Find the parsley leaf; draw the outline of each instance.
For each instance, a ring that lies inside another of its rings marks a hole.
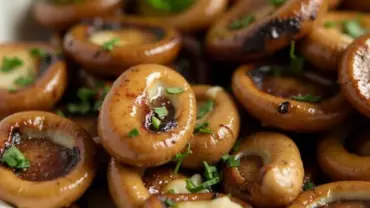
[[[190,7],[194,2],[194,0],[146,0],[148,4],[148,5],[157,10],[164,12],[179,12],[184,10]]]
[[[151,119],[151,121],[152,125],[155,130],[159,130],[161,123],[161,122],[156,116],[152,116]]]
[[[17,147],[13,145],[12,145],[6,149],[3,154],[1,158],[0,157],[0,162],[5,163],[11,168],[22,169],[30,167],[30,163],[29,161]]]
[[[180,168],[183,161],[183,160],[191,154],[192,154],[190,142],[189,144],[188,142],[186,150],[184,153],[177,153],[175,156],[174,160],[176,163],[175,170],[174,168],[174,173],[177,174],[179,170],[179,168]]]
[[[67,108],[68,112],[73,113],[81,114],[85,114],[89,112],[91,109],[91,107],[89,103],[87,102],[82,102],[80,103],[69,103],[67,104]]]
[[[348,20],[343,22],[343,33],[344,33],[353,38],[356,38],[366,33],[366,30],[361,26],[359,18],[356,19],[350,20]]]
[[[165,199],[164,202],[164,204],[168,207],[176,207],[176,203],[169,199]]]
[[[306,181],[303,186],[303,191],[306,191],[314,189],[315,185],[314,183],[310,181]]]
[[[58,110],[57,109],[56,114],[61,117],[65,117],[65,115],[62,110]]]
[[[278,7],[282,6],[285,2],[287,0],[270,0],[270,2],[273,6]]]
[[[314,96],[310,94],[305,94],[307,95],[291,96],[291,99],[298,101],[307,102],[313,103],[317,103],[317,102],[321,101],[321,97],[319,96]]]
[[[241,141],[240,139],[237,139],[231,151],[234,152],[236,152],[240,149]]]
[[[198,133],[210,134],[214,133],[207,127],[209,127],[209,123],[207,122],[203,122],[205,123],[198,124],[196,125],[193,133],[195,134]]]
[[[201,119],[203,117],[208,113],[212,111],[214,106],[214,102],[211,100],[209,100],[201,106],[198,111],[197,115],[197,119]]]
[[[219,177],[220,175],[216,167],[217,166],[212,166],[207,163],[208,162],[203,161],[204,169],[204,177],[208,180],[210,180],[216,177]]]
[[[134,138],[132,137],[136,137],[140,135],[140,133],[138,129],[136,128],[132,129],[128,134],[128,136]]]
[[[323,26],[326,28],[332,28],[336,26],[336,22],[330,21],[326,21]]]
[[[231,156],[227,154],[225,155],[221,157],[223,158],[221,158],[223,162],[225,162],[228,166],[228,167],[232,168],[233,167],[239,167],[240,165],[240,160],[235,157],[237,156]]]
[[[213,186],[214,185],[218,184],[220,182],[220,178],[219,177],[215,177],[211,179],[206,181],[199,185],[195,185],[190,179],[186,179],[186,188],[189,192],[193,193],[197,193],[198,192],[209,188]]]
[[[114,47],[118,44],[119,40],[119,38],[114,38],[110,40],[104,43],[103,42],[102,48],[107,51],[112,51]]]
[[[38,58],[45,58],[47,56],[47,52],[43,49],[39,48],[33,48],[29,50],[29,52],[33,57]]]
[[[88,88],[82,87],[77,90],[77,97],[82,101],[87,101],[92,98],[97,94],[96,90]]]
[[[290,47],[290,60],[291,58],[290,67],[290,72],[293,74],[297,75],[301,75],[302,74],[305,61],[306,60],[302,57],[295,55],[295,41],[292,41]]]
[[[18,77],[18,78],[14,80],[14,84],[20,87],[25,87],[31,85],[34,81],[34,79],[32,77],[28,76],[22,76]]]
[[[1,72],[10,72],[17,68],[18,67],[22,66],[24,64],[22,60],[17,57],[5,57],[2,59],[2,63],[0,69]]]
[[[184,90],[183,88],[166,88],[166,92],[169,94],[180,94],[185,91]]]
[[[229,29],[234,30],[236,30],[241,29],[246,27],[255,21],[256,19],[254,15],[248,15],[244,17],[243,17],[240,19],[235,20],[229,25]]]
[[[164,106],[160,107],[157,107],[153,109],[156,114],[159,118],[159,119],[163,119],[168,115],[168,111],[166,107]]]
[[[173,189],[169,189],[168,192],[168,194],[176,194],[176,191]]]

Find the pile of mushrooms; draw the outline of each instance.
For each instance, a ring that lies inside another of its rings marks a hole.
[[[311,208],[370,207],[370,133],[369,129],[370,104],[370,33],[369,2],[357,0],[94,0],[41,0],[33,2],[32,11],[35,21],[52,31],[50,39],[46,41],[0,43],[0,207],[45,208],[238,208]]]

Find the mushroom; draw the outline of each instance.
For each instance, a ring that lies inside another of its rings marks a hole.
[[[342,182],[337,182],[325,184],[317,187],[313,190],[307,191],[300,194],[288,208],[322,208],[326,207],[330,208],[349,207],[370,207],[370,182],[358,181],[340,181]]]
[[[155,208],[174,207],[178,208],[197,207],[207,207],[242,208],[253,208],[250,205],[236,198],[227,196],[223,194],[215,193],[204,193],[200,194],[171,194],[152,196],[147,200],[143,207],[146,208]]]
[[[158,166],[168,162],[186,146],[193,132],[196,118],[196,103],[194,94],[190,86],[182,76],[173,70],[164,66],[155,64],[146,64],[144,65],[138,65],[129,69],[120,76],[114,83],[106,97],[101,108],[98,123],[98,129],[102,144],[107,151],[119,161],[131,165],[141,167],[149,167]]]
[[[190,144],[192,153],[184,159],[183,166],[187,168],[199,168],[203,167],[203,161],[204,161],[210,164],[215,164],[220,160],[222,156],[228,153],[234,145],[239,134],[240,120],[237,108],[230,95],[221,87],[217,86],[200,85],[192,86],[197,102],[197,107],[198,111],[196,128],[194,133],[190,140]],[[201,128],[205,123],[209,126],[205,128],[207,131],[203,132]]]
[[[259,207],[282,207],[286,206],[292,202],[300,192],[303,183],[304,173],[303,166],[298,148],[292,140],[284,135],[279,133],[269,132],[259,132],[245,138],[242,142],[238,151],[233,154],[236,158],[240,160],[240,167],[228,167],[224,168],[223,187],[225,192],[230,193],[234,196],[247,201]]]
[[[320,69],[327,71],[337,71],[341,58],[349,45],[351,44],[354,39],[366,32],[367,29],[370,29],[370,15],[362,13],[345,11],[331,11],[323,16],[323,17],[313,29],[311,33],[300,43],[299,50],[302,55],[314,65]]]
[[[57,0],[46,0],[44,1],[36,1],[33,6],[33,15],[37,22],[42,25],[46,27],[61,31],[65,30],[82,19],[89,18],[102,15],[113,14],[115,10],[116,10],[122,6],[123,2],[122,0]]]
[[[370,181],[370,156],[363,156],[352,153],[346,150],[344,146],[344,141],[347,139],[351,139],[350,141],[357,140],[352,137],[360,136],[369,138],[370,132],[367,128],[354,128],[353,125],[345,125],[333,130],[328,133],[319,141],[317,149],[317,159],[320,166],[323,172],[333,180],[357,180]],[[364,129],[365,132],[362,132],[361,135],[352,135],[359,129]]]
[[[362,0],[343,0],[342,6],[341,7],[347,10],[354,10],[358,11],[369,12],[370,10],[370,2]]]
[[[148,63],[167,64],[174,60],[177,56],[181,47],[181,38],[179,33],[174,29],[168,26],[159,23],[155,23],[135,18],[130,18],[109,17],[105,18],[95,18],[94,20],[74,26],[67,33],[64,40],[64,49],[67,55],[75,61],[86,70],[90,73],[101,76],[118,76],[127,69],[135,65]]]
[[[278,64],[257,64],[243,65],[234,72],[232,83],[233,92],[236,97],[248,111],[252,115],[271,126],[280,128],[285,130],[305,132],[311,132],[325,130],[335,126],[346,119],[350,114],[352,110],[350,106],[342,96],[336,84],[335,80],[331,80],[315,72],[302,69],[301,71]]]
[[[232,7],[209,31],[206,38],[206,45],[208,53],[214,58],[225,60],[247,60],[259,58],[271,55],[277,51],[289,45],[292,40],[298,40],[310,33],[315,23],[324,13],[327,7],[327,1],[323,0],[297,0],[275,1],[247,0],[243,0],[235,3]]]
[[[330,9],[334,9],[338,7],[342,2],[344,0],[328,0],[328,8]]]
[[[189,32],[195,32],[207,29],[211,24],[217,20],[220,16],[227,8],[228,0],[208,0],[186,1],[192,3],[188,5],[185,1],[180,3],[173,1],[167,1],[170,7],[162,8],[157,8],[152,5],[148,4],[149,1],[145,0],[137,0],[137,9],[139,14],[146,16],[146,20],[147,19],[167,24],[176,28],[182,31]],[[175,8],[172,6],[181,6],[181,8]]]
[[[170,188],[177,184],[172,184],[175,180],[175,182],[179,179],[184,180],[186,177],[182,174],[178,173],[174,173],[173,169],[166,167],[157,167],[159,168],[150,169],[146,170],[144,175],[143,178],[143,182],[151,195],[158,194],[166,194],[168,191],[170,185]],[[175,192],[178,193],[180,192]]]
[[[365,116],[370,117],[370,99],[369,95],[370,89],[368,85],[369,75],[370,69],[368,66],[370,62],[370,54],[369,56],[370,48],[370,35],[365,35],[353,41],[343,56],[339,69],[339,82],[341,86],[342,92],[348,101],[360,112]]]
[[[5,43],[0,45],[0,101],[0,118],[4,117],[13,113],[21,111],[34,110],[51,110],[62,96],[67,85],[67,74],[65,62],[58,58],[55,51],[48,45],[36,43],[16,42],[18,43]]]
[[[4,119],[0,123],[0,141],[1,155],[0,176],[2,179],[0,182],[0,195],[3,200],[12,204],[18,207],[62,207],[70,205],[79,198],[90,185],[94,177],[96,169],[95,160],[95,147],[90,135],[85,130],[69,120],[51,113],[39,111],[28,111],[14,114]]]

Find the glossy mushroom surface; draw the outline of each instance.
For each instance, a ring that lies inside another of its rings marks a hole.
[[[146,208],[159,208],[168,207],[166,206],[169,202],[173,203],[176,208],[200,207],[210,207],[245,208],[253,208],[250,205],[238,199],[221,194],[217,193],[205,193],[201,194],[171,194],[152,196],[147,200],[143,207]]]
[[[314,65],[320,69],[327,71],[337,71],[340,64],[341,59],[347,48],[358,36],[364,34],[370,27],[370,15],[363,13],[344,11],[331,11],[326,14],[323,17],[313,29],[311,33],[300,43],[299,50],[302,55]],[[350,27],[354,26],[359,26],[359,31]]]
[[[363,137],[370,138],[370,131],[365,128],[355,128],[352,126],[345,126],[331,131],[322,137],[318,144],[317,155],[317,159],[320,166],[323,172],[333,180],[359,180],[370,181],[370,164],[369,166],[370,157],[358,155],[347,150],[345,146],[345,141],[355,141],[357,137]],[[357,131],[362,130],[361,134]]]
[[[201,125],[207,122],[210,132],[207,133],[203,132],[195,132],[189,141],[192,153],[183,161],[183,166],[187,168],[199,168],[203,167],[203,161],[204,161],[210,164],[215,164],[220,160],[222,156],[228,153],[234,145],[239,134],[240,120],[237,108],[232,98],[222,87],[205,85],[197,85],[192,86],[197,102],[197,107],[198,111],[196,125]]]
[[[254,59],[270,55],[279,50],[289,45],[292,40],[299,40],[309,33],[312,29],[316,20],[320,18],[326,10],[327,6],[327,1],[323,0],[292,0],[282,1],[278,4],[272,3],[278,1],[258,0],[246,0],[236,2],[234,6],[216,23],[213,26],[207,34],[206,45],[208,52],[213,58],[227,60],[247,60]]]
[[[341,86],[342,92],[348,101],[360,112],[365,116],[370,117],[370,88],[368,84],[369,80],[369,76],[370,68],[368,67],[370,62],[370,35],[365,35],[355,40],[349,47],[343,56],[339,69],[339,82]]]
[[[179,185],[180,180],[179,179],[183,180],[186,178],[184,174],[178,173],[174,173],[174,170],[170,168],[166,167],[157,167],[159,168],[147,169],[143,177],[143,182],[151,195],[160,194],[166,194],[168,191],[168,189],[172,189],[172,187],[177,185],[177,187],[181,185],[180,183]],[[176,193],[180,193],[177,190],[173,189]],[[173,184],[174,182],[178,184]]]
[[[138,65],[129,69],[116,80],[105,99],[101,108],[98,123],[98,129],[101,142],[106,150],[119,161],[135,166],[142,167],[151,167],[160,165],[168,162],[185,147],[193,132],[196,118],[196,103],[194,94],[191,88],[185,79],[175,71],[162,65],[150,64],[145,65]],[[161,117],[155,109],[163,109],[160,111],[167,111]]]
[[[339,5],[340,7],[340,4],[344,1],[342,0],[328,0],[328,8],[330,9],[334,9],[338,7]]]
[[[0,194],[3,200],[19,207],[61,207],[70,205],[80,197],[89,186],[94,177],[96,168],[95,162],[95,147],[90,135],[83,129],[71,121],[51,113],[36,111],[28,111],[14,114],[4,119],[0,123],[0,139],[1,155],[0,176],[2,179],[0,182]],[[28,166],[10,166],[11,158],[10,150],[18,149],[26,160],[20,161],[20,157],[16,157],[17,165],[28,163]]]
[[[293,73],[287,66],[271,64],[250,64],[248,65],[243,65],[234,72],[232,80],[232,87],[234,94],[247,110],[252,115],[268,125],[286,130],[306,132],[311,132],[325,130],[335,126],[347,118],[350,114],[352,109],[341,94],[335,80],[331,80],[323,76],[312,71],[304,70],[297,75]]]
[[[172,12],[164,11],[166,12],[157,11],[148,4],[146,0],[138,0],[138,12],[146,18],[150,20],[159,22],[167,24],[172,26],[182,31],[189,32],[194,32],[201,31],[208,28],[213,23],[214,23],[227,8],[228,0],[197,0],[192,3],[189,7],[181,11],[177,12]]]
[[[37,22],[45,27],[61,31],[62,30],[68,29],[68,28],[82,19],[95,17],[96,16],[106,15],[110,13],[114,14],[114,11],[121,7],[124,1],[118,0],[83,0],[79,1],[71,0],[67,1],[51,0],[41,0],[35,2],[33,6],[33,15]]]
[[[279,133],[269,132],[259,132],[249,136],[243,140],[238,151],[233,154],[237,159],[240,159],[240,167],[228,167],[224,168],[223,187],[225,192],[251,203],[259,207],[283,207],[289,205],[301,191],[304,175],[303,165],[298,148],[292,140],[284,135]]]
[[[181,45],[181,38],[179,33],[174,29],[160,23],[155,23],[136,18],[127,18],[111,17],[109,18],[96,18],[91,21],[77,25],[70,29],[66,35],[64,41],[64,49],[67,55],[89,72],[96,75],[105,76],[112,76],[116,77],[129,68],[138,64],[154,63],[161,64],[167,64],[174,60],[180,51]]]
[[[1,62],[0,67],[0,118],[20,111],[35,110],[49,110],[53,108],[55,104],[59,101],[63,94],[67,85],[67,72],[65,62],[59,58],[51,46],[37,43],[16,42],[12,43],[5,43],[0,45],[0,58]]]
[[[307,191],[300,194],[288,208],[309,208],[313,207],[322,208],[342,208],[349,207],[353,208],[370,207],[370,182],[358,181],[340,181],[342,182],[337,182],[325,184],[317,187],[313,190]]]
[[[343,0],[342,7],[343,8],[349,10],[361,11],[365,12],[369,12],[370,10],[370,2],[362,0]]]

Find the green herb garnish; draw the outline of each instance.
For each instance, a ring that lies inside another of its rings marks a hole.
[[[190,142],[189,144],[188,142],[186,150],[184,153],[177,153],[175,156],[174,160],[176,163],[175,170],[174,168],[174,173],[177,174],[179,170],[179,168],[180,168],[183,161],[183,160],[191,154],[192,154]]]
[[[65,114],[62,112],[64,111],[58,110],[57,109],[56,114],[61,117],[65,117]]]
[[[168,194],[176,194],[176,191],[173,189],[169,189],[168,192]]]
[[[95,96],[96,96],[97,92],[98,91],[88,88],[82,87],[77,90],[77,97],[82,101],[87,101]]]
[[[349,20],[343,22],[343,33],[344,33],[353,38],[356,38],[366,33],[367,31],[362,27],[360,23],[360,19],[358,17],[357,19]]]
[[[229,25],[229,29],[234,30],[241,29],[246,27],[255,21],[256,19],[254,15],[248,15],[240,19],[236,20],[235,20]]]
[[[211,179],[206,181],[199,185],[195,185],[190,179],[186,179],[186,187],[188,191],[192,193],[196,193],[203,190],[208,189],[214,185],[218,184],[220,182],[220,178],[219,177],[215,177]]]
[[[314,96],[310,94],[305,94],[307,95],[291,96],[291,99],[298,101],[306,102],[315,103],[319,102],[321,99],[321,97],[319,96]]]
[[[132,129],[128,134],[128,136],[134,138],[132,137],[136,137],[140,135],[140,133],[138,129],[136,128]]]
[[[209,123],[207,122],[203,122],[205,123],[198,124],[196,125],[193,133],[195,134],[198,133],[210,134],[214,133],[207,127],[209,127]]]
[[[119,40],[119,38],[114,38],[104,43],[103,44],[102,46],[104,50],[109,51],[113,50],[114,47],[118,44]]]
[[[326,21],[323,26],[326,28],[332,28],[336,26],[336,22],[330,21]]]
[[[29,52],[33,57],[38,58],[45,58],[47,56],[47,52],[43,49],[39,48],[33,48],[29,50]]]
[[[5,57],[2,59],[2,63],[0,69],[1,72],[10,72],[19,67],[23,65],[23,61],[17,57]]]
[[[176,203],[169,199],[165,199],[164,202],[164,204],[168,207],[176,207]]]
[[[197,119],[200,119],[204,117],[205,115],[213,110],[214,102],[211,100],[209,100],[201,106],[198,111],[197,115]]]
[[[315,185],[315,184],[310,181],[306,181],[303,186],[303,191],[306,191],[314,189]]]
[[[232,149],[231,150],[232,152],[236,152],[240,149],[241,141],[240,139],[237,139]]]
[[[3,154],[1,158],[0,157],[0,162],[5,163],[11,168],[22,169],[30,167],[30,163],[29,161],[18,148],[13,145],[12,145],[6,149]]]
[[[69,103],[67,104],[67,108],[68,112],[73,113],[81,114],[85,114],[89,112],[91,109],[90,103],[88,102],[83,102],[79,103]]]
[[[240,165],[240,160],[235,157],[237,156],[231,156],[227,154],[225,155],[221,157],[223,158],[221,158],[223,162],[225,162],[228,166],[228,167],[232,168],[233,167],[239,167]]]
[[[216,167],[217,166],[212,166],[207,163],[208,162],[203,161],[204,169],[204,177],[208,180],[210,180],[216,177],[219,177],[220,175]]]
[[[278,7],[282,6],[285,2],[287,0],[270,0],[270,2],[273,6]]]
[[[297,75],[301,75],[303,71],[303,68],[305,63],[305,59],[302,57],[295,55],[295,41],[292,41],[290,47],[290,60],[291,58],[290,67],[290,72],[293,74]]]
[[[191,6],[194,2],[194,0],[152,0],[146,0],[150,7],[163,12],[180,12],[186,9]]]
[[[20,87],[25,87],[31,85],[34,81],[34,79],[30,76],[21,76],[14,80],[14,84]]]
[[[185,91],[184,90],[183,88],[166,88],[166,92],[169,94],[179,94]]]
[[[157,116],[152,116],[151,118],[152,126],[153,126],[155,130],[159,130],[161,124],[161,120],[156,117]]]
[[[168,115],[168,111],[166,107],[164,106],[160,107],[157,107],[153,109],[156,114],[159,118],[159,119],[163,119]]]

